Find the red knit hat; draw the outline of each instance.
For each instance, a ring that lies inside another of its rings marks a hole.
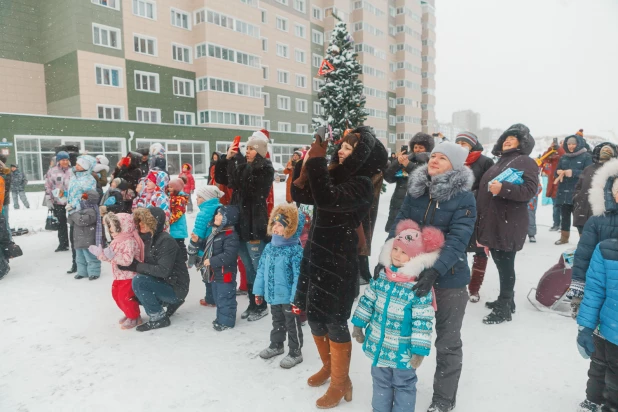
[[[152,182],[156,185],[157,183],[157,178],[156,174],[152,171],[147,175],[147,180],[151,181]]]

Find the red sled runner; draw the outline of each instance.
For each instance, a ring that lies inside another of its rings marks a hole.
[[[569,309],[570,300],[565,298],[571,282],[572,265],[575,249],[565,251],[560,256],[559,262],[551,267],[541,278],[538,284],[537,288],[532,288],[528,294],[527,297],[531,304],[539,311],[550,311],[563,316],[570,316],[570,310],[560,310],[559,308],[565,306]],[[535,299],[530,298],[533,291],[535,292]]]

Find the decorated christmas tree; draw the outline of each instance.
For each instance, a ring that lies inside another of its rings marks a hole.
[[[315,130],[321,126],[331,127],[333,141],[340,139],[347,128],[352,128],[362,125],[367,115],[364,108],[366,100],[363,91],[363,84],[358,78],[362,71],[362,67],[358,61],[353,45],[353,40],[344,22],[339,21],[332,31],[331,40],[319,73],[326,82],[318,94],[323,110],[323,114],[313,118],[313,125]]]

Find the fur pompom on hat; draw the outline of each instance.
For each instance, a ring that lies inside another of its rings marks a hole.
[[[393,244],[393,248],[398,247],[403,251],[411,258],[419,255],[423,253],[430,253],[441,249],[445,242],[444,235],[439,229],[432,227],[426,227],[422,229],[414,220],[401,220],[396,227],[396,236]]]
[[[262,129],[255,132],[249,138],[247,143],[247,147],[251,147],[257,151],[264,159],[268,151],[269,133],[266,129]]]
[[[219,199],[225,194],[216,186],[212,185],[208,185],[206,186],[202,186],[196,189],[195,192],[196,196],[201,198],[207,201],[208,200],[216,198]]]

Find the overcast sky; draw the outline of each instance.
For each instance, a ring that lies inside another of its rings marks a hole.
[[[470,109],[481,113],[481,125],[503,129],[514,123],[521,122],[529,126],[533,135],[570,134],[583,127],[587,133],[610,137],[613,131],[618,141],[618,0],[437,0],[436,80],[437,120],[450,122],[452,111]]]

